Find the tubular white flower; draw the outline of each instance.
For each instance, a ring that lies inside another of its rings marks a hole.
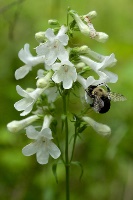
[[[46,164],[48,163],[49,155],[50,155],[55,159],[57,159],[60,155],[61,153],[59,149],[51,140],[53,139],[51,130],[49,127],[50,124],[52,119],[52,116],[45,116],[44,118],[44,122],[42,128],[42,129],[40,132],[36,131],[36,129],[32,126],[27,127],[26,130],[27,137],[31,139],[34,139],[34,142],[27,145],[22,149],[22,153],[26,156],[30,156],[34,154],[36,154],[38,164]]]
[[[87,35],[85,36],[90,36],[90,28],[82,21],[80,17],[74,10],[70,10],[69,12],[76,22],[82,34]]]
[[[74,10],[70,10],[69,12],[76,22],[79,28],[79,29],[81,32],[83,34],[90,37],[91,38],[97,40],[99,42],[104,42],[108,39],[108,35],[105,33],[101,32],[97,32],[94,27],[92,23],[91,24],[89,15],[84,15],[83,17],[85,22],[86,20],[87,24],[87,25],[82,21],[80,17]],[[93,13],[94,15],[97,13]]]
[[[36,51],[39,56],[45,55],[45,62],[47,65],[51,65],[55,62],[58,57],[59,60],[63,60],[68,58],[68,52],[65,50],[64,45],[65,47],[68,43],[68,41],[69,39],[67,34],[65,34],[67,30],[67,27],[63,26],[61,26],[61,28],[56,36],[51,28],[47,29],[45,33],[45,37],[47,38],[47,42],[40,44],[37,48],[36,46]]]
[[[99,72],[103,72],[104,73],[108,76],[110,80],[109,82],[114,83],[118,80],[118,76],[115,74],[104,69],[107,67],[111,67],[114,66],[117,60],[116,61],[115,56],[113,53],[109,56],[102,57],[104,56],[100,57],[102,58],[98,57],[102,60],[102,62],[98,62],[94,61],[88,57],[84,56],[80,56],[81,61],[85,63],[93,70],[99,75]],[[95,56],[97,57],[97,53]]]
[[[99,72],[100,78],[97,80],[93,78],[95,77],[91,76],[90,76],[86,79],[84,78],[80,75],[77,76],[77,81],[82,85],[84,89],[86,89],[91,85],[98,85],[104,83],[108,83],[109,81],[109,77],[105,74],[103,72]]]
[[[15,77],[17,80],[20,79],[24,78],[29,72],[30,71],[32,70],[32,67],[40,63],[44,63],[45,59],[45,56],[44,55],[42,56],[43,55],[39,56],[32,56],[32,54],[30,52],[29,48],[29,44],[25,44],[23,49],[20,50],[18,54],[19,57],[21,61],[22,61],[26,64],[15,71]]]
[[[60,63],[56,63],[52,65],[52,68],[55,72],[53,76],[52,75],[52,80],[56,83],[64,82],[63,83],[63,88],[66,89],[70,89],[72,86],[73,82],[75,82],[77,78],[77,74],[76,69],[72,63],[68,60],[65,60]]]
[[[111,130],[110,127],[104,124],[99,123],[92,119],[92,118],[85,116],[81,118],[84,120],[82,121],[84,121],[90,125],[97,133],[101,135],[106,136],[111,134]]]
[[[33,122],[39,119],[40,118],[36,115],[32,115],[34,116],[31,116],[22,120],[16,121],[18,120],[15,120],[7,124],[7,127],[10,132],[14,133],[18,132],[28,126]]]
[[[94,51],[92,51],[87,45],[86,50],[86,52],[85,53],[90,56],[94,59],[99,62],[101,62],[108,56],[105,56]],[[114,65],[117,61],[114,57]]]
[[[31,92],[28,92],[24,90],[18,85],[17,84],[16,89],[17,91],[20,96],[24,97],[24,98],[14,104],[15,109],[19,111],[23,111],[22,110],[24,111],[19,115],[24,116],[30,113],[32,109],[34,104],[38,98],[42,93],[44,90],[40,88],[38,88]]]

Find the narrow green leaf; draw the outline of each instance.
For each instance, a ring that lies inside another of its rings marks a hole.
[[[57,164],[53,164],[52,167],[52,169],[57,185],[58,183],[57,170]]]
[[[72,161],[71,164],[75,165],[80,167],[81,172],[79,178],[80,181],[83,175],[83,168],[82,164],[78,161]]]

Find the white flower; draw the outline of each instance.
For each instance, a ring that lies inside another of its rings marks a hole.
[[[84,89],[86,89],[91,85],[95,85],[96,86],[101,84],[105,84],[109,82],[109,77],[105,74],[103,72],[99,72],[100,78],[97,80],[93,78],[95,77],[91,76],[90,76],[86,79],[84,78],[80,75],[77,76],[77,81],[82,85]]]
[[[30,113],[32,109],[34,104],[38,98],[44,90],[39,88],[38,88],[31,92],[28,92],[24,90],[18,85],[16,87],[17,92],[20,96],[24,97],[24,98],[14,104],[15,109],[19,111],[23,111],[22,110],[24,111],[19,115],[24,116]]]
[[[18,54],[19,57],[21,61],[22,61],[26,64],[15,71],[15,77],[17,80],[20,79],[24,78],[29,72],[30,71],[32,70],[32,67],[40,63],[44,63],[45,57],[46,56],[32,56],[32,54],[30,52],[29,48],[29,44],[25,44],[24,47],[24,49],[21,49]]]
[[[27,127],[26,130],[27,137],[31,139],[34,139],[34,142],[29,144],[22,149],[22,153],[26,156],[30,156],[34,154],[36,154],[37,162],[40,164],[46,164],[48,163],[49,155],[50,155],[55,159],[57,159],[60,155],[61,153],[59,149],[51,140],[53,139],[51,130],[49,127],[52,117],[50,116],[45,116],[44,119],[44,123],[41,131],[40,132],[38,131],[32,126]]]
[[[83,121],[84,121],[90,125],[91,127],[92,125],[92,127],[97,133],[101,135],[106,136],[111,134],[111,130],[110,127],[104,124],[99,123],[92,119],[92,118],[84,116],[83,118],[82,116]]]
[[[97,80],[95,80],[93,76],[90,76],[86,79],[85,80],[82,76],[78,75],[77,77],[77,81],[82,85],[84,89],[86,89],[91,85],[92,85],[96,86],[101,84],[105,84],[109,82],[109,77],[104,74],[103,72],[99,72],[99,74],[100,78]],[[85,98],[86,102],[90,104],[92,103],[92,99],[88,96],[86,92],[85,93]]]
[[[21,130],[30,125],[30,124],[40,118],[36,115],[32,115],[34,116],[31,116],[25,119],[17,121],[18,120],[15,120],[7,124],[7,127],[9,131],[15,133]]]
[[[64,45],[65,47],[68,43],[68,39],[69,39],[67,34],[65,34],[67,30],[67,27],[63,26],[61,26],[61,28],[56,36],[51,28],[47,29],[45,33],[45,37],[48,39],[47,42],[40,44],[37,48],[36,46],[36,51],[39,56],[45,55],[45,62],[47,65],[51,65],[55,62],[58,57],[59,60],[63,60],[68,58],[68,52],[65,50]]]
[[[97,32],[94,27],[92,23],[90,21],[90,17],[88,15],[84,15],[83,17],[85,22],[86,20],[87,24],[87,25],[82,21],[80,17],[74,10],[70,10],[69,12],[72,17],[73,17],[77,24],[79,28],[79,29],[81,32],[83,34],[90,37],[91,38],[97,40],[99,42],[104,42],[108,39],[108,35],[105,33],[101,32]],[[95,13],[91,14],[93,15],[94,14],[95,16]]]
[[[117,60],[116,61],[115,56],[113,53],[109,56],[101,57],[102,61],[101,62],[97,62],[92,60],[88,57],[84,56],[80,56],[81,61],[83,61],[85,63],[99,75],[99,73],[100,71],[104,73],[108,76],[110,80],[109,82],[114,83],[118,80],[118,76],[115,74],[111,72],[106,70],[105,68],[107,67],[111,67],[114,66]]]
[[[52,65],[52,68],[55,72],[53,76],[52,75],[52,80],[56,83],[64,82],[63,83],[63,88],[66,89],[70,89],[72,86],[73,82],[75,82],[77,78],[77,74],[76,69],[72,63],[68,60],[64,60],[66,61],[62,61],[61,63],[56,63]]]
[[[79,29],[81,32],[82,33],[87,36],[90,36],[90,28],[82,21],[80,17],[74,10],[70,10],[69,12],[76,22],[79,28]]]

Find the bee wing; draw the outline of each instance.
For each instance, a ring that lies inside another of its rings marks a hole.
[[[109,92],[108,94],[108,98],[113,101],[115,102],[118,101],[123,101],[127,100],[125,96],[121,94],[113,92]]]
[[[101,109],[102,108],[104,107],[104,102],[100,97],[96,96],[95,97],[93,105],[94,103],[93,108],[95,111],[95,112],[99,112]]]

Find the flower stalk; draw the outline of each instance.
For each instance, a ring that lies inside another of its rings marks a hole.
[[[67,103],[67,94],[66,96],[65,91],[64,89],[64,94],[62,95],[63,105],[63,113],[65,117],[64,117],[65,133],[65,170],[66,174],[65,172],[66,176],[66,200],[69,200],[70,198],[70,183],[69,185],[70,177],[70,169],[69,154],[69,136],[68,123],[68,119],[67,110],[68,112]]]

